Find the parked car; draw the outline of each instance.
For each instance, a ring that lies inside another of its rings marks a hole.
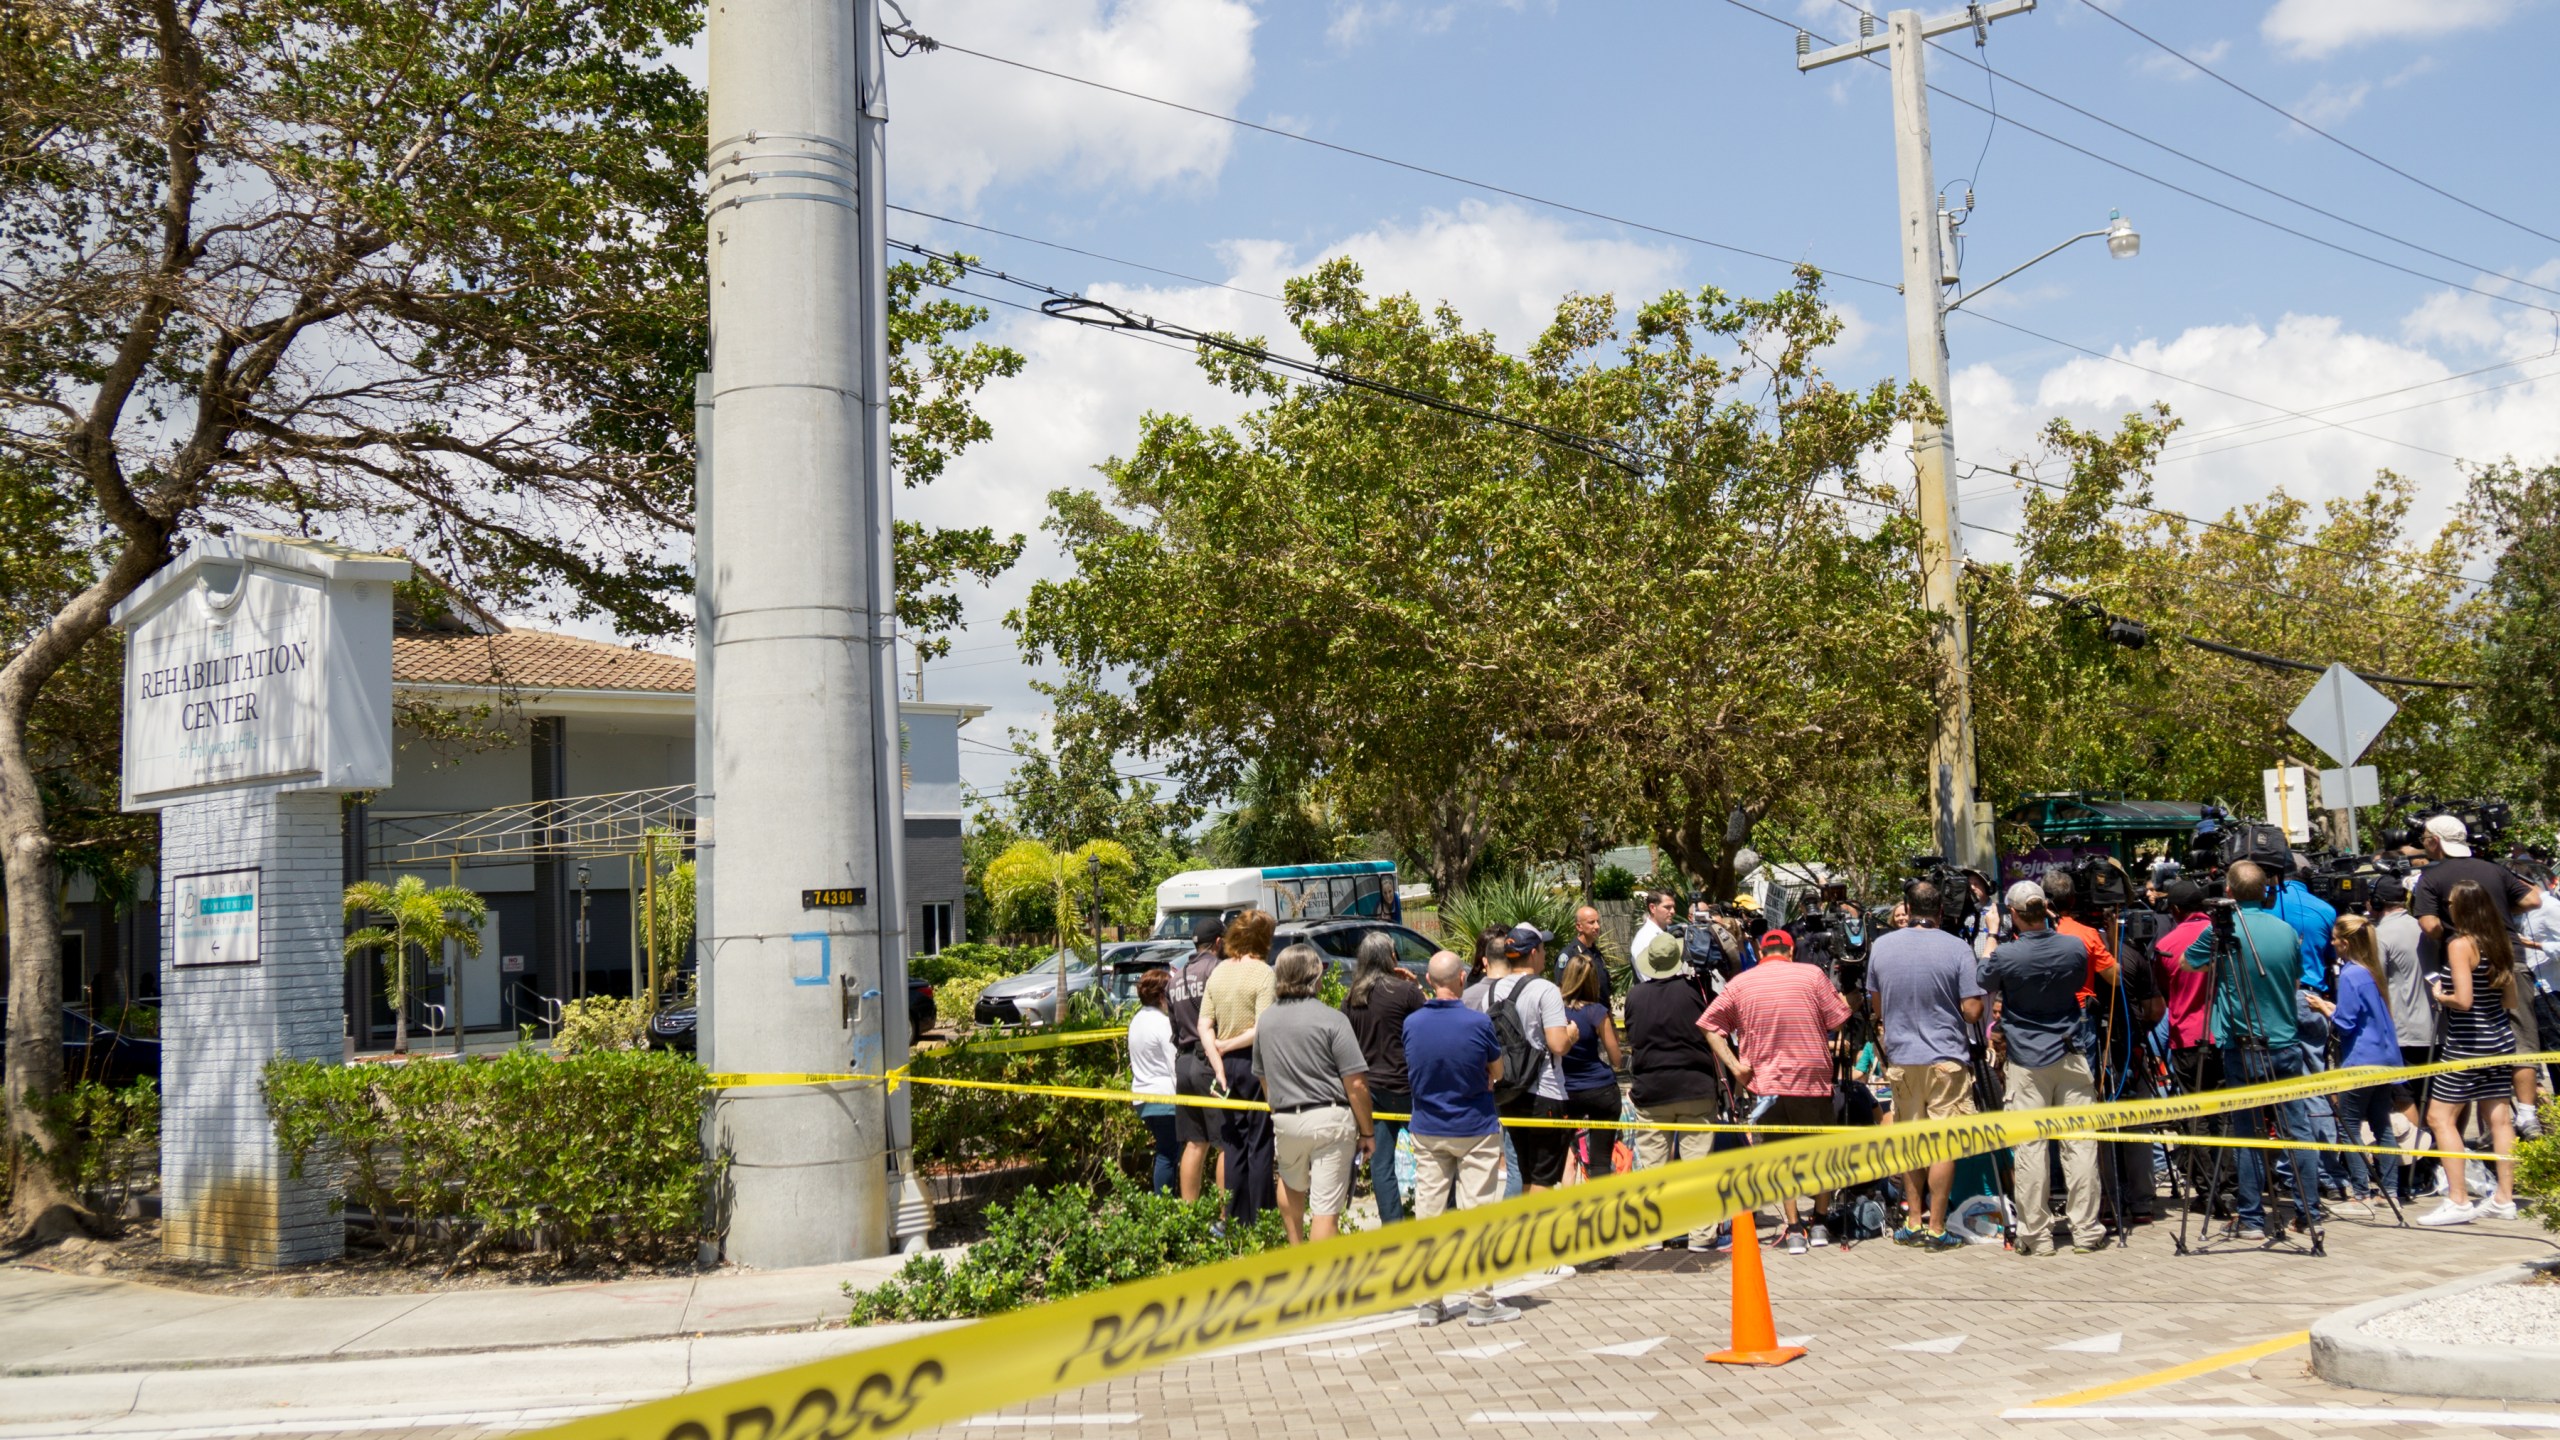
[[[63,1076],[67,1083],[86,1078],[121,1087],[143,1077],[157,1078],[161,1070],[162,1046],[158,1040],[124,1035],[66,1004],[62,1009],[64,1023]],[[0,1004],[0,1063],[5,1063],[5,1004]]]
[[[1060,1014],[1058,992],[1060,973],[1056,955],[1022,974],[990,982],[979,994],[972,1016],[979,1025],[1055,1024]],[[1069,998],[1100,988],[1100,970],[1069,953],[1065,970],[1066,993]],[[1104,951],[1108,961],[1110,947]]]
[[[678,1004],[662,1009],[650,1019],[645,1042],[650,1048],[673,1050],[688,1054],[696,1053],[696,1007],[691,1004]],[[911,1048],[931,1029],[937,1018],[934,987],[926,982],[910,978],[907,988],[908,1042]]]
[[[1373,931],[1387,934],[1396,943],[1397,963],[1420,980],[1425,975],[1431,955],[1441,948],[1416,931],[1397,923],[1371,919],[1346,917],[1282,923],[1276,927],[1272,943],[1273,957],[1289,945],[1302,942],[1314,945],[1334,968],[1346,970],[1354,963],[1362,940]]]
[[[1115,1013],[1134,1009],[1137,1004],[1137,984],[1141,975],[1149,969],[1167,968],[1184,963],[1196,948],[1189,940],[1152,940],[1114,945],[1106,948],[1104,992]]]

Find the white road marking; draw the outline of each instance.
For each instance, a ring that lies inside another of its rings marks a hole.
[[[967,1428],[1038,1428],[1136,1424],[1142,1417],[1136,1412],[1107,1412],[1091,1414],[1038,1416],[976,1416],[961,1423]]]
[[[2173,1421],[2219,1420],[2324,1421],[2351,1424],[2401,1424],[2560,1430],[2560,1412],[2439,1410],[2349,1406],[2258,1406],[2227,1404],[2132,1406],[2017,1407],[2002,1412],[2002,1418],[2012,1421],[2090,1419]]]
[[[1314,1357],[1342,1359],[1351,1358],[1383,1348],[1381,1341],[1358,1344],[1310,1347],[1301,1352]]]
[[[1784,1346],[1800,1347],[1808,1345],[1816,1337],[1811,1334],[1779,1337],[1779,1345]]]
[[[1528,1343],[1524,1341],[1509,1341],[1450,1349],[1442,1353],[1449,1358],[1474,1360],[1489,1359],[1523,1347]]]
[[[1670,1339],[1664,1335],[1646,1339],[1592,1348],[1586,1354],[1633,1358],[1645,1355]]]
[[[1948,1354],[1957,1351],[1965,1342],[1968,1337],[1962,1334],[1895,1345],[1890,1348],[1900,1351],[1939,1354]]]
[[[1650,1410],[1593,1410],[1583,1411],[1538,1410],[1534,1411],[1479,1411],[1466,1415],[1463,1424],[1580,1424],[1613,1425],[1645,1424],[1656,1418],[1658,1412]]]
[[[2123,1332],[2111,1332],[2106,1334],[2079,1340],[2048,1345],[2045,1349],[2051,1352],[2110,1354],[2121,1353]]]

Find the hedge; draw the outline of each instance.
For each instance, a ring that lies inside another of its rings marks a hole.
[[[281,1060],[268,1066],[263,1085],[279,1142],[298,1176],[318,1166],[343,1185],[344,1199],[370,1211],[384,1240],[412,1255],[431,1250],[465,1264],[498,1247],[556,1250],[564,1262],[598,1251],[634,1259],[689,1255],[704,1236],[710,1192],[723,1167],[702,1154],[703,1071],[689,1058],[660,1052],[598,1051],[557,1060],[529,1049],[467,1060],[355,1065]]]

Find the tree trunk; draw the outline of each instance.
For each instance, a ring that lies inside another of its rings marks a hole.
[[[61,1089],[62,1029],[60,970],[60,875],[55,847],[27,743],[29,719],[43,687],[80,649],[108,625],[111,610],[167,559],[165,536],[155,545],[127,544],[104,574],[68,603],[0,669],[0,865],[4,865],[10,946],[5,1099],[7,1141],[15,1147],[40,1146],[44,1138],[40,1108]],[[23,1165],[1,1232],[21,1232],[49,1207],[68,1200],[45,1165]]]
[[[404,1055],[408,1052],[406,1015],[406,1004],[408,997],[406,946],[395,946],[390,972],[391,1005],[394,1011],[394,1054]]]

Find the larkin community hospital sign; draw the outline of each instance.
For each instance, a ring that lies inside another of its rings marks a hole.
[[[267,1267],[328,1258],[343,1249],[343,1227],[324,1182],[297,1174],[279,1153],[258,1081],[267,1062],[278,1057],[336,1060],[343,1056],[342,892],[349,870],[339,795],[392,782],[391,586],[409,574],[408,562],[284,536],[207,537],[137,590],[115,614],[128,633],[123,711],[124,808],[160,812],[163,1250],[179,1257]]]

